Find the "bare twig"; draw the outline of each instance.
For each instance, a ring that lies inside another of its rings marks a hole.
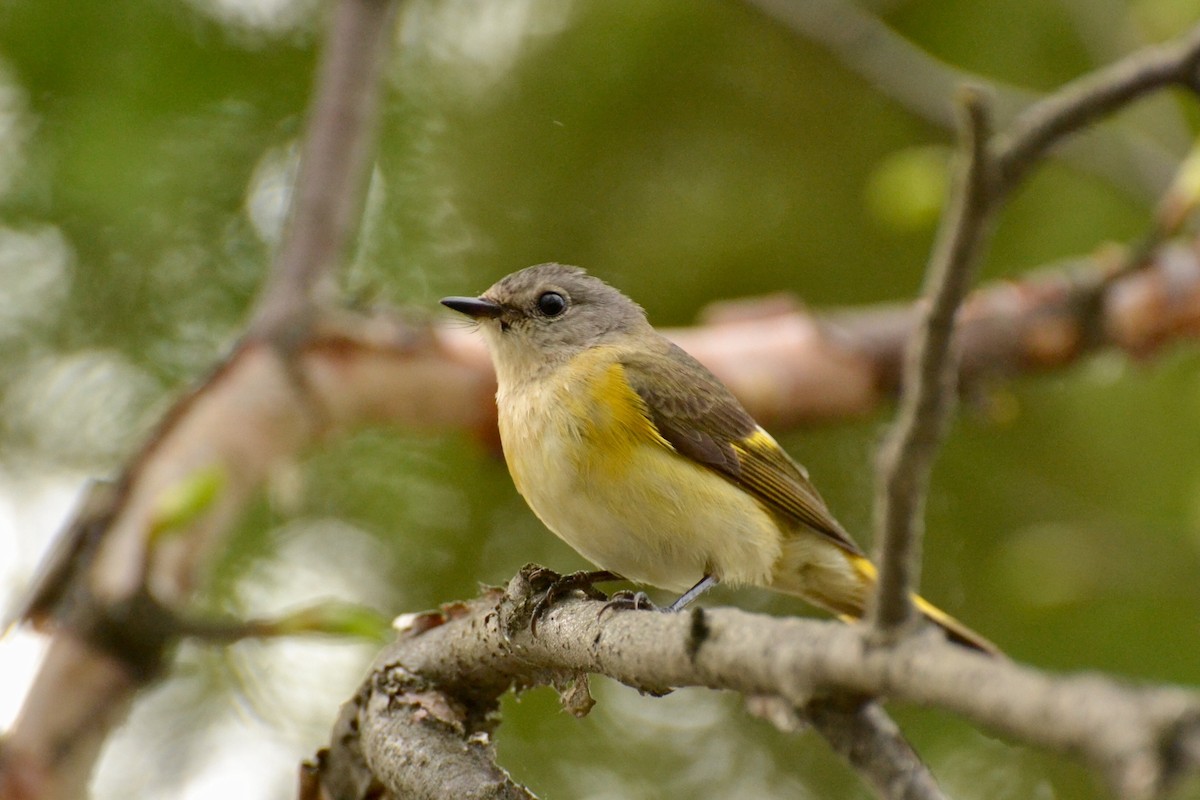
[[[962,170],[951,211],[944,221],[928,270],[925,296],[928,307],[907,361],[901,405],[895,428],[880,453],[876,512],[879,517],[879,579],[872,616],[877,630],[886,638],[891,638],[911,617],[910,591],[917,583],[924,501],[934,457],[941,442],[954,399],[957,374],[953,344],[955,317],[971,283],[980,246],[989,223],[990,166],[986,152],[989,130],[986,107],[980,94],[969,90],[961,95],[964,112]]]
[[[1105,68],[1089,74],[1063,87],[1047,98],[1031,106],[1019,115],[1007,132],[990,145],[996,172],[995,192],[1006,194],[1055,146],[1067,137],[1154,91],[1170,86],[1195,87],[1198,79],[1197,66],[1200,61],[1200,26],[1187,36],[1169,43],[1143,49]]]
[[[910,595],[918,572],[923,504],[934,453],[940,443],[957,368],[952,352],[955,315],[964,297],[993,213],[1025,174],[1055,145],[1075,132],[1148,93],[1172,85],[1194,86],[1200,54],[1199,26],[1190,35],[1168,45],[1147,48],[1111,66],[1073,82],[1020,115],[1008,133],[992,142],[978,93],[967,93],[965,135],[966,165],[928,266],[926,292],[930,306],[913,347],[913,359],[906,364],[904,393],[895,431],[881,450],[877,507],[880,577],[872,612],[876,628],[886,641],[891,639],[911,615]],[[1085,301],[1085,340],[1093,337],[1098,299],[1095,295]]]
[[[958,123],[950,99],[959,85],[985,86],[994,101],[993,116],[999,124],[1015,118],[1020,109],[1032,108],[1040,98],[1037,93],[1007,85],[945,63],[889,28],[887,24],[856,3],[838,0],[744,0],[748,4],[794,32],[823,46],[848,69],[860,75],[880,92],[926,120],[950,130]],[[1101,177],[1142,200],[1155,201],[1166,187],[1179,158],[1156,140],[1133,131],[1095,128],[1083,131],[1057,154],[1074,168]]]
[[[334,6],[329,34],[317,75],[314,99],[303,143],[287,228],[250,325],[250,334],[268,337],[282,335],[293,341],[313,319],[318,309],[331,305],[335,298],[333,274],[348,243],[357,229],[374,154],[381,82],[398,3],[393,0],[342,0]],[[288,330],[291,325],[300,325],[299,330]]]
[[[777,696],[799,708],[829,696],[888,697],[891,701],[943,709],[999,734],[1085,760],[1123,797],[1137,800],[1152,797],[1177,778],[1200,769],[1195,744],[1200,732],[1200,695],[1177,688],[1136,688],[1094,675],[1055,677],[1004,659],[988,658],[930,636],[905,639],[893,649],[867,646],[858,627],[794,618],[780,619],[725,609],[704,611],[703,627],[684,614],[624,613],[600,615],[601,601],[567,600],[556,606],[539,624],[537,637],[529,632],[530,587],[523,571],[504,593],[496,589],[479,600],[451,607],[449,613],[429,615],[382,654],[363,690],[366,696],[418,686],[441,704],[461,709],[465,719],[484,713],[509,686],[553,682],[582,671],[600,673],[652,694],[674,687],[701,686],[738,691],[751,696]],[[333,750],[352,744],[371,749],[363,756],[381,775],[380,764],[392,761],[388,775],[443,767],[396,760],[404,742],[389,742],[386,749],[345,734],[342,726],[332,745]],[[388,705],[382,699],[357,704],[355,726],[373,725],[367,717]],[[420,778],[409,776],[388,787],[395,791]]]
[[[322,428],[313,418],[313,394],[297,392],[297,375],[322,379],[286,358],[302,351],[313,333],[317,306],[329,298],[330,272],[355,224],[372,147],[379,78],[388,48],[394,0],[343,0],[337,5],[303,157],[292,221],[246,340],[202,385],[175,404],[108,495],[108,505],[81,519],[66,553],[27,607],[32,619],[50,629],[51,639],[44,662],[0,753],[0,795],[8,800],[84,797],[91,768],[107,733],[124,718],[134,695],[158,676],[168,655],[185,632],[180,616],[212,553],[256,488],[277,465],[309,445]],[[206,498],[186,519],[166,520],[166,497],[190,486]],[[334,417],[325,407],[321,423]]]

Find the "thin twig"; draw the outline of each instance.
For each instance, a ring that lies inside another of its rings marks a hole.
[[[1039,95],[948,64],[906,39],[860,5],[844,0],[743,0],[749,5],[801,36],[824,47],[847,68],[871,83],[879,92],[915,114],[943,128],[953,128],[957,121],[950,99],[958,85],[985,86],[993,100],[993,117],[999,124],[1016,118],[1018,111],[1039,105]],[[1154,201],[1168,184],[1178,156],[1155,138],[1126,129],[1093,128],[1083,131],[1056,154],[1076,169],[1099,177],[1146,201]]]
[[[1191,34],[1169,44],[1146,48],[1111,66],[1073,82],[1020,115],[1008,133],[991,141],[985,111],[977,93],[970,92],[964,97],[966,166],[943,226],[928,269],[926,292],[930,305],[905,369],[904,392],[894,431],[881,450],[877,501],[880,577],[873,609],[874,628],[886,640],[891,640],[912,614],[910,593],[917,582],[924,499],[933,458],[940,443],[953,395],[957,367],[952,352],[955,316],[967,291],[992,215],[1015,186],[1051,148],[1075,132],[1148,93],[1172,85],[1195,86],[1200,55],[1200,30],[1198,26]],[[1100,295],[1096,294],[1087,318],[1095,318]]]
[[[1031,106],[1019,115],[1005,134],[997,138],[991,149],[996,171],[996,190],[1000,195],[1009,192],[1051,149],[1067,137],[1156,90],[1174,85],[1194,88],[1198,79],[1197,67],[1200,62],[1200,25],[1184,37],[1166,44],[1146,48],[1102,69],[1088,74],[1066,85],[1047,98]]]
[[[287,228],[250,325],[250,334],[270,337],[283,334],[286,341],[291,325],[310,323],[317,309],[328,306],[335,297],[333,276],[342,255],[358,227],[375,150],[377,121],[382,87],[381,80],[398,3],[393,0],[343,0],[334,7],[329,36],[317,74],[314,100],[302,149]]]
[[[880,455],[879,471],[880,479],[876,506],[879,517],[880,576],[873,611],[875,629],[888,639],[906,624],[912,614],[909,594],[918,576],[924,500],[934,457],[942,439],[953,404],[957,384],[954,346],[955,316],[971,284],[980,247],[989,225],[990,166],[986,150],[989,133],[987,110],[981,94],[968,89],[962,93],[963,124],[962,169],[951,210],[945,220],[929,266],[925,296],[928,307],[906,363],[903,394],[898,419]]]

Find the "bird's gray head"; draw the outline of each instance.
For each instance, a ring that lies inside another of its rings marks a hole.
[[[615,343],[632,334],[638,334],[651,329],[640,306],[614,288],[577,267],[549,263],[527,268],[504,277],[477,298],[451,297],[443,299],[441,303],[479,321],[487,339],[501,381],[535,376],[593,346]]]

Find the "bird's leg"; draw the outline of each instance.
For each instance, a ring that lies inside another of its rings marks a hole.
[[[694,585],[668,606],[664,610],[668,612],[675,612],[682,611],[696,599],[719,583],[719,579],[711,574],[706,574],[703,578]]]
[[[709,573],[669,605],[661,608],[655,605],[644,592],[639,591],[635,592],[626,590],[614,593],[609,601],[601,610],[601,614],[610,610],[656,610],[668,613],[680,612],[701,595],[719,583],[719,579]]]
[[[575,591],[582,591],[588,599],[599,600],[609,599],[604,593],[594,587],[594,583],[625,580],[622,576],[607,570],[592,571],[583,570],[564,575],[557,575],[549,581],[542,596],[537,600],[532,610],[531,623],[531,631],[535,636],[538,620],[547,613],[555,602]]]

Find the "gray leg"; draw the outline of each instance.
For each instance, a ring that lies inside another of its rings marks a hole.
[[[667,612],[676,612],[681,611],[700,596],[719,583],[719,578],[709,574],[704,577],[663,610]]]

